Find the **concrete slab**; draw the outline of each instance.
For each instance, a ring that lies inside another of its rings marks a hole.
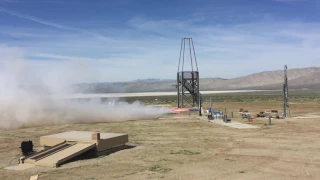
[[[162,117],[158,119],[160,120],[165,120],[180,119],[190,119],[194,118],[187,115],[185,116],[180,116],[166,117]]]
[[[69,131],[71,132],[67,132],[56,134],[45,136],[40,137],[40,145],[43,146],[53,146],[57,144],[62,143],[65,141],[71,142],[94,143],[95,143],[97,147],[97,151],[103,151],[113,147],[121,146],[127,143],[128,141],[128,136],[127,134],[115,133],[100,133],[100,139],[93,139],[91,135],[97,132],[81,131]]]
[[[208,121],[210,122],[218,124],[229,127],[239,129],[245,129],[260,128],[257,126],[246,124],[241,123],[232,121],[227,123],[226,124],[223,120],[217,119],[213,120]]]
[[[38,166],[52,167],[56,167],[58,166],[62,163],[73,158],[91,149],[95,148],[96,144],[94,143],[77,143],[67,148],[53,154],[37,161],[36,160],[34,164]]]
[[[31,176],[30,179],[31,180],[38,180],[39,175],[33,175],[35,176]]]
[[[40,137],[40,146],[46,146],[50,147],[22,159],[24,163],[16,166],[11,166],[4,169],[11,170],[23,170],[31,168],[37,166],[52,167],[56,167],[65,162],[85,152],[90,150],[94,150],[98,154],[115,148],[122,147],[128,142],[128,134],[112,133],[103,133],[84,131],[71,131],[62,133],[45,136]]]
[[[28,163],[30,164],[35,163],[35,162],[40,160],[65,149],[70,147],[76,143],[74,142],[70,143],[64,142],[59,144],[58,144],[47,149],[37,152],[37,153],[23,159],[24,163]]]
[[[95,150],[98,154],[115,148],[122,147],[128,142],[128,134],[112,133],[101,133],[85,131],[71,131],[62,133],[45,136],[40,137],[40,146],[49,146],[49,148],[38,152],[30,156],[26,157],[21,160],[25,163],[14,166],[3,168],[9,170],[23,170],[31,168],[37,166],[52,167],[56,167],[65,162],[87,151],[91,150]]]
[[[18,165],[10,166],[3,169],[10,170],[20,171],[32,168],[36,167],[34,166],[36,165],[28,164],[20,164]]]
[[[320,118],[320,116],[316,115],[309,115],[305,116],[299,116],[291,117],[294,119],[307,119]],[[289,118],[288,118],[286,119],[291,119]]]

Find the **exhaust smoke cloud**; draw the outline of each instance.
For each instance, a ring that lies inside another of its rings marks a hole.
[[[53,95],[60,94],[66,94],[74,92],[70,85],[74,83],[78,83],[89,78],[92,80],[93,67],[82,61],[56,62],[47,64],[47,69],[40,69],[43,73],[39,73],[37,63],[42,63],[23,59],[23,56],[15,57],[6,55],[6,59],[0,59],[0,129],[13,129],[26,127],[82,123],[90,123],[148,119],[156,118],[165,113],[169,112],[169,108],[163,108],[150,106],[146,106],[137,102],[131,104],[117,100],[114,106],[114,100],[102,102],[100,99],[92,99],[88,101],[82,101],[67,99],[58,99],[53,97]]]

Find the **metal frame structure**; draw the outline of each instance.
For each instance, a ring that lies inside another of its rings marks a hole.
[[[288,100],[288,85],[287,70],[287,65],[285,65],[284,68],[284,77],[283,92],[283,117],[286,118],[288,117],[288,111],[289,107]]]
[[[181,44],[178,69],[177,76],[177,104],[178,108],[190,107],[195,107],[199,108],[199,115],[201,115],[201,95],[199,89],[199,74],[194,45],[192,38],[183,38]],[[190,62],[191,68],[191,70],[187,71],[185,71],[185,60]]]

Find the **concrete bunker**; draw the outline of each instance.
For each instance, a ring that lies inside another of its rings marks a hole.
[[[15,168],[19,169],[22,164],[22,166],[33,167],[37,166],[48,167],[57,167],[69,160],[78,156],[88,151],[92,151],[95,155],[101,155],[118,148],[125,147],[125,145],[128,141],[128,134],[112,133],[101,133],[85,131],[70,131],[62,133],[49,135],[40,137],[40,145],[46,147],[44,150],[40,151],[24,157],[20,158],[20,162],[18,166],[14,167],[15,166],[7,168],[10,169],[15,170]]]

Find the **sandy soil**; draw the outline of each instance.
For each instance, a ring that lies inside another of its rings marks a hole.
[[[81,160],[69,162],[56,169],[46,168],[36,168],[23,171],[10,171],[0,168],[0,179],[28,179],[32,175],[39,174],[39,179],[66,179],[70,180],[77,179],[128,179],[132,180],[145,179],[200,179],[242,179],[246,180],[255,179],[289,180],[296,179],[319,179],[320,175],[320,118],[301,119],[273,120],[273,125],[267,126],[267,119],[254,119],[253,124],[262,128],[256,129],[234,129],[194,118],[185,119],[173,118],[168,117],[167,119],[157,120],[135,121],[116,123],[90,124],[84,124],[44,127],[38,127],[16,130],[0,131],[0,167],[5,167],[13,156],[19,153],[20,142],[24,140],[32,140],[38,146],[39,136],[74,130],[127,133],[129,134],[129,143],[135,147],[115,152],[109,155],[96,158],[85,158]],[[267,109],[281,108],[279,103],[270,102],[266,103],[234,103],[214,104],[218,108],[226,107],[231,111],[237,111],[241,107],[256,112]],[[320,106],[319,102],[302,103],[292,105],[291,110],[294,115],[300,115],[304,112],[315,114],[319,112]],[[234,121],[249,123],[235,115]]]

